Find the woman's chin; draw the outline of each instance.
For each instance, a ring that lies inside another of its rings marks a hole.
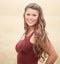
[[[35,25],[30,24],[27,26],[31,27]]]

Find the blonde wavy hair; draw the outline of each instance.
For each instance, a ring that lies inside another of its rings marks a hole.
[[[26,11],[29,7],[30,8],[36,10],[39,12],[39,16],[38,21],[35,25],[34,31],[35,29],[34,34],[35,32],[35,44],[33,46],[34,54],[35,52],[40,60],[41,57],[44,61],[45,59],[45,54],[44,57],[42,56],[43,52],[44,54],[46,53],[43,49],[42,47],[46,46],[45,42],[46,44],[46,38],[47,36],[45,28],[46,24],[45,19],[44,20],[42,9],[38,4],[34,3],[31,3],[25,7],[25,10],[24,15]],[[24,22],[25,35],[26,36],[28,32],[29,28],[28,30],[28,24],[27,26],[26,22]],[[25,20],[24,19],[24,21],[25,21]]]

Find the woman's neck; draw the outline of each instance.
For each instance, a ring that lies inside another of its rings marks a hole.
[[[34,32],[34,27],[29,27],[29,29],[28,33],[33,32]]]

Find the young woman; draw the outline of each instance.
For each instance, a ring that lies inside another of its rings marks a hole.
[[[24,26],[25,32],[23,36],[20,41],[16,44],[17,58],[17,64],[38,64],[38,60],[42,58],[44,61],[45,59],[45,54],[48,54],[48,57],[45,63],[46,64],[54,64],[55,60],[56,62],[57,56],[56,52],[49,39],[46,32],[45,28],[46,24],[44,19],[42,10],[40,6],[38,4],[34,3],[30,3],[30,4],[26,6],[25,11],[23,16],[24,18]],[[44,57],[43,55],[44,53]]]

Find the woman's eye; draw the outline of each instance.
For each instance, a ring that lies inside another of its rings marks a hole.
[[[30,16],[30,14],[25,14],[28,16]]]
[[[29,14],[29,13],[25,15],[30,16],[34,16],[34,17],[38,15],[34,14]]]
[[[36,16],[34,13],[33,16]]]

